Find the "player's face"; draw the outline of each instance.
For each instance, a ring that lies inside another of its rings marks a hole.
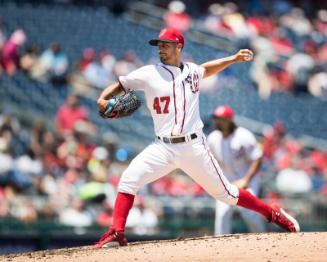
[[[177,43],[165,42],[160,42],[159,40],[158,45],[158,52],[160,60],[162,63],[169,64],[175,60],[178,57],[179,53],[179,49]]]
[[[222,118],[215,118],[215,127],[219,130],[223,132],[229,130],[230,125],[230,121],[227,120]]]

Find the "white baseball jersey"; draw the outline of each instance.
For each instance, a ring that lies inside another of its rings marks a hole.
[[[224,175],[231,181],[234,181],[241,178],[245,176],[249,168],[253,161],[259,159],[262,155],[262,151],[258,144],[254,135],[248,130],[242,127],[237,127],[235,131],[227,138],[223,138],[222,134],[218,129],[209,134],[208,139],[208,143],[211,150],[217,160],[224,171]]]
[[[234,181],[245,176],[250,167],[252,161],[256,160],[262,156],[262,150],[258,145],[255,137],[250,131],[242,127],[237,127],[229,137],[224,138],[221,132],[218,130],[213,131],[208,137],[208,143],[212,153],[218,161],[224,172],[224,174],[230,181]],[[227,234],[231,234],[231,223],[232,215],[235,209],[223,202],[217,201],[216,204],[215,229],[215,235]],[[261,217],[256,213],[247,209],[239,209],[240,214],[245,221],[249,228],[250,232],[263,232],[265,228]],[[257,195],[259,188],[259,177],[255,176],[251,181],[248,189],[252,194]]]
[[[119,77],[119,81],[126,91],[133,90],[142,90],[145,94],[147,106],[151,113],[153,119],[155,132],[157,136],[163,136],[168,137],[177,136],[181,136],[203,129],[203,123],[200,118],[199,107],[199,81],[203,78],[204,68],[193,63],[184,63],[183,72],[179,67],[167,65],[161,63],[154,65],[150,65],[144,66],[132,72],[126,76]]]
[[[132,72],[126,76],[119,77],[119,81],[126,91],[133,90],[144,90],[147,106],[151,113],[153,120],[156,135],[160,137],[138,154],[123,173],[118,187],[118,191],[135,195],[141,187],[158,179],[166,175],[176,169],[181,169],[215,198],[232,205],[236,204],[238,200],[239,192],[237,187],[229,182],[224,176],[221,169],[211,153],[207,144],[206,139],[202,132],[203,124],[200,118],[199,105],[199,82],[204,73],[204,68],[192,63],[184,63],[183,71],[178,67],[160,64],[144,66]],[[175,143],[171,143],[161,137],[170,139],[172,137],[183,137],[185,142]]]

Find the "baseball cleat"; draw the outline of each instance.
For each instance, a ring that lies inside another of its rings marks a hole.
[[[93,248],[112,247],[125,246],[127,246],[127,238],[126,238],[124,233],[122,232],[118,232],[111,228],[108,232],[104,233],[100,238],[98,242],[93,245]]]
[[[300,228],[299,224],[295,218],[294,218],[284,210],[277,204],[272,204],[271,206],[273,210],[271,220],[272,221],[269,222],[274,223],[286,230],[290,232],[300,232]]]

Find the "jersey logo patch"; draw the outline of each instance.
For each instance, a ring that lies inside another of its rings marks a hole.
[[[191,73],[186,77],[185,81],[188,85],[189,83],[190,88],[192,92],[193,93],[197,93],[199,90],[199,77],[197,73],[197,72],[192,73],[194,74]]]
[[[246,150],[243,146],[241,147],[237,150],[236,150],[233,152],[234,158],[238,160],[246,157]]]

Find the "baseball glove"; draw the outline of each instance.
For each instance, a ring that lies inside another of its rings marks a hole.
[[[99,112],[101,117],[106,118],[119,118],[129,116],[137,110],[141,105],[141,100],[136,96],[134,92],[127,92],[125,94],[111,98],[108,102],[105,108],[102,112]]]

